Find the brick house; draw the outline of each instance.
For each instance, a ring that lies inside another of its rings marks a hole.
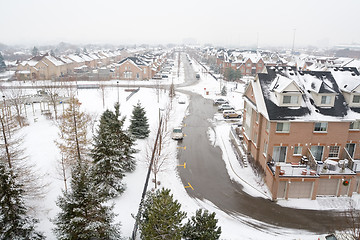
[[[16,76],[20,79],[27,79],[29,78],[33,80],[44,80],[53,78],[61,76],[65,74],[67,70],[66,67],[66,63],[59,58],[50,55],[47,53],[41,56],[37,56],[33,57],[26,61],[20,63],[17,68]]]
[[[360,181],[360,151],[358,151],[360,136],[360,75],[356,68],[334,68],[327,71],[299,71],[294,67],[266,67],[266,72],[258,74],[255,79],[250,82],[244,93],[244,117],[242,130],[244,138],[244,146],[248,154],[261,164],[266,174],[265,180],[274,200],[284,198],[309,198],[314,199],[318,196],[325,195],[339,196],[344,195],[351,196],[354,191],[359,193]]]
[[[137,57],[127,57],[118,63],[117,67],[115,68],[115,72],[117,77],[122,80],[147,80],[152,78],[153,74],[153,72],[150,66],[143,61]]]

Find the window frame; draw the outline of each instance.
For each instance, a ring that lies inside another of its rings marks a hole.
[[[321,102],[320,100],[321,105],[330,105],[332,100],[332,96],[328,95],[322,95],[321,98]],[[323,102],[323,100],[325,97],[325,102]]]
[[[302,146],[294,146],[294,151],[293,155],[296,156],[302,156]]]
[[[326,133],[328,129],[328,122],[315,122],[314,125],[313,132],[318,133]],[[325,127],[322,126],[322,124],[326,124],[325,129],[326,130],[321,130]],[[317,127],[317,124],[319,124],[321,125]],[[316,129],[319,128],[319,130]]]
[[[277,121],[276,126],[275,132],[278,133],[289,133],[290,131],[290,122],[278,122]],[[278,127],[281,123],[282,125],[282,130],[278,130]],[[288,130],[284,130],[284,126],[288,126],[287,129]]]
[[[339,158],[340,146],[331,146],[330,145],[329,150],[328,158]],[[335,151],[333,150],[336,149]]]
[[[355,131],[359,131],[360,129],[360,120],[355,120],[357,121],[350,122],[349,126],[349,130]]]
[[[352,103],[357,104],[359,104],[360,102],[360,95],[354,95],[353,94]],[[358,101],[353,101],[355,100],[355,96]]]

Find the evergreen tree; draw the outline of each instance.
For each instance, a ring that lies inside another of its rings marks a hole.
[[[196,211],[196,215],[191,217],[191,220],[190,220],[186,223],[184,227],[183,236],[185,239],[198,240],[215,240],[220,238],[221,232],[221,227],[218,227],[217,224],[218,220],[214,218],[216,217],[214,212],[210,214],[207,210],[202,211],[202,209],[200,209]]]
[[[93,184],[91,180],[87,163],[78,162],[72,172],[71,189],[58,198],[57,203],[61,210],[54,221],[56,227],[54,231],[58,239],[65,240],[84,240],[93,239],[100,240],[120,239],[120,225],[112,223],[114,219],[115,215],[112,211],[114,206],[105,206],[105,199],[98,195],[99,189]]]
[[[221,95],[224,96],[228,95],[227,94],[227,91],[225,86],[223,86],[221,91]]]
[[[32,54],[33,56],[37,56],[39,53],[38,47],[37,49],[34,45],[34,48],[32,50]]]
[[[3,55],[2,55],[0,51],[0,72],[2,72],[6,70],[6,65],[4,61]]]
[[[173,200],[173,195],[171,195],[169,189],[161,189],[163,190],[158,190],[154,193],[148,193],[145,201],[143,205],[140,213],[140,217],[139,226],[141,233],[141,239],[150,240],[162,239],[175,240],[180,240],[182,233],[182,227],[181,223],[184,218],[186,218],[186,213],[181,211],[180,212],[181,204],[177,200]]]
[[[139,139],[143,139],[149,136],[150,131],[149,128],[148,120],[146,116],[146,113],[144,109],[141,105],[139,101],[135,107],[134,105],[134,108],[132,112],[132,116],[130,120],[131,122],[129,129],[131,133],[134,137]]]
[[[133,140],[122,128],[125,120],[125,118],[119,119],[120,115],[119,110],[119,104],[115,103],[115,113],[109,110],[107,110],[102,114],[99,127],[97,131],[97,136],[94,137],[94,146],[92,150],[93,163],[94,163],[93,167],[94,181],[102,189],[105,196],[114,197],[123,192],[124,188],[121,182],[124,172],[129,171],[133,171],[135,168],[135,162],[131,154],[136,151],[132,148]]]
[[[27,208],[24,203],[22,186],[16,183],[16,176],[12,170],[8,170],[3,164],[0,164],[0,240],[11,240],[32,239],[36,240],[45,239],[43,235],[35,230],[35,226],[38,220],[32,218],[27,215]]]

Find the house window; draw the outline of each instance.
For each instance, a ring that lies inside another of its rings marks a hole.
[[[360,95],[354,95],[353,98],[353,103],[360,103]]]
[[[254,132],[254,137],[253,142],[256,146],[257,144],[257,140],[258,136],[257,132]]]
[[[324,146],[311,146],[311,152],[314,157],[316,161],[321,161],[322,159]]]
[[[250,66],[253,64],[249,63],[247,65],[248,67],[252,67]]]
[[[350,125],[349,129],[352,130],[360,130],[360,121],[354,121],[356,122],[351,122]]]
[[[127,70],[127,67],[125,65],[125,70]]]
[[[136,73],[136,78],[139,79],[139,73]]]
[[[295,146],[294,149],[294,154],[292,155],[302,155],[302,146]]]
[[[298,104],[298,96],[290,95],[287,95],[283,96],[283,104]]]
[[[329,158],[338,158],[339,154],[339,151],[340,147],[338,146],[330,146],[329,153]]]
[[[268,144],[265,140],[264,145],[264,147],[263,152],[266,157],[268,149]]]
[[[326,104],[327,105],[331,103],[331,96],[322,96],[321,99],[321,104]]]
[[[270,121],[267,121],[266,125],[266,129],[264,129],[268,132],[269,132],[270,126]]]
[[[316,124],[315,122],[314,128],[314,132],[326,132],[327,130],[327,122],[317,122]]]
[[[278,122],[276,126],[276,132],[281,133],[288,133],[290,128],[290,123],[288,122]]]
[[[146,74],[146,68],[144,68],[144,74]]]
[[[256,116],[256,123],[260,122],[259,121],[259,113],[257,111]]]
[[[273,150],[273,155],[272,157],[274,161],[279,162],[285,162],[286,158],[287,147],[285,146],[286,147],[282,146],[278,146],[280,147],[274,147]]]

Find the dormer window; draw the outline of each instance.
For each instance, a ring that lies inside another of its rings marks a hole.
[[[283,104],[290,104],[295,105],[293,104],[298,104],[299,100],[299,96],[293,95],[284,95],[283,98]]]
[[[360,103],[360,95],[355,95],[354,94],[352,103]]]
[[[322,96],[321,99],[321,104],[323,105],[327,105],[331,104],[331,96],[327,96],[329,95],[325,96]]]

